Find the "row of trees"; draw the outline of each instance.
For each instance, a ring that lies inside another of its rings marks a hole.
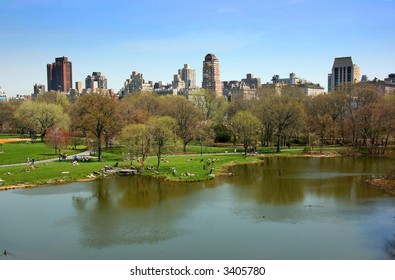
[[[71,105],[64,94],[55,92],[43,93],[36,100],[0,102],[0,126],[3,131],[15,131],[39,135],[56,149],[56,145],[67,131],[72,132],[71,140],[84,136],[95,141],[99,157],[101,159],[102,147],[107,147],[114,141],[122,142],[134,158],[139,157],[143,163],[148,154],[154,151],[158,157],[158,167],[165,144],[177,142],[181,143],[184,151],[191,141],[197,141],[203,144],[211,144],[215,142],[238,142],[243,144],[245,152],[260,145],[265,146],[275,145],[278,152],[282,145],[290,145],[296,143],[312,146],[321,146],[325,144],[335,144],[348,145],[361,148],[372,154],[381,154],[385,152],[390,142],[395,136],[395,99],[393,95],[383,96],[367,84],[358,84],[346,90],[313,97],[308,97],[291,91],[285,94],[266,93],[253,100],[234,99],[230,103],[212,93],[203,91],[186,98],[181,96],[158,96],[153,93],[139,93],[127,96],[121,100],[116,100],[103,94],[85,94]]]

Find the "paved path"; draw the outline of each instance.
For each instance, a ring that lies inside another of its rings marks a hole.
[[[78,158],[87,157],[91,158],[90,154],[91,152],[92,151],[88,150],[81,153],[73,155],[67,156],[66,160],[72,160],[75,155],[79,156],[78,157]],[[10,164],[0,165],[0,168],[18,166],[24,166],[28,165],[26,162],[24,163],[20,163]],[[55,158],[51,159],[41,160],[35,161],[35,164],[52,162],[57,161],[59,161],[59,158]]]

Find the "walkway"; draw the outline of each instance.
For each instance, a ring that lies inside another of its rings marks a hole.
[[[88,150],[81,153],[72,155],[66,157],[66,160],[72,160],[74,156],[78,156],[78,158],[86,157],[91,158],[93,157],[89,155],[92,153],[90,152],[92,151]],[[26,166],[27,164],[25,161],[24,163],[20,163],[10,164],[0,165],[0,168],[18,166]],[[55,158],[51,159],[41,160],[35,161],[35,164],[52,162],[57,161],[59,161],[59,158]]]

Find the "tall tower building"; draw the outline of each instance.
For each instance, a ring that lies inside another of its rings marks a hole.
[[[188,88],[196,88],[196,70],[191,68],[190,68],[189,64],[184,64],[184,66],[183,68],[178,70],[178,73],[181,78],[181,80],[185,82],[185,87]]]
[[[344,88],[347,85],[356,83],[360,81],[360,68],[353,63],[351,57],[342,57],[338,58],[335,58],[333,66],[331,75],[328,76],[328,91],[332,91]]]
[[[205,56],[205,60],[203,62],[203,75],[202,88],[213,91],[215,92],[217,96],[221,96],[223,95],[222,90],[222,84],[220,80],[219,60],[217,59],[215,55],[210,53]]]
[[[60,57],[55,59],[55,62],[51,64],[47,64],[47,73],[48,91],[60,91],[65,92],[69,91],[72,87],[72,64],[67,57]]]

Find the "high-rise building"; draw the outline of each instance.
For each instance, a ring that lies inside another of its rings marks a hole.
[[[183,68],[178,70],[178,73],[181,79],[181,80],[185,82],[185,87],[188,88],[196,88],[196,70],[191,68],[190,68],[189,64],[184,64],[184,66]]]
[[[69,91],[72,87],[72,64],[67,57],[60,57],[55,59],[55,62],[51,64],[47,64],[47,73],[48,91],[61,91],[65,92]]]
[[[85,80],[85,88],[87,89],[91,89],[94,91],[97,89],[107,89],[107,80],[105,76],[100,73],[102,72],[93,72],[92,75],[88,75],[86,79]]]
[[[75,88],[77,93],[79,93],[79,94],[83,92],[83,90],[82,81],[77,81],[75,84]]]
[[[34,92],[33,90],[33,95],[36,97],[41,94],[45,92],[45,86],[41,84],[35,84],[33,88]]]
[[[331,91],[341,89],[348,85],[360,82],[360,68],[353,63],[351,57],[341,57],[339,58],[335,58],[330,79],[330,85],[328,80],[328,91]]]
[[[203,62],[203,75],[202,88],[212,91],[214,91],[217,96],[221,96],[223,95],[222,90],[222,84],[220,80],[219,60],[218,60],[214,54],[210,53],[205,56],[205,60]]]

